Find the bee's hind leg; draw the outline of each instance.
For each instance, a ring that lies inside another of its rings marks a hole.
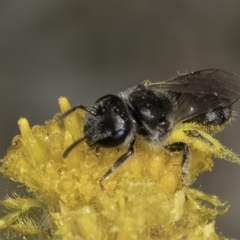
[[[188,186],[189,169],[190,165],[190,151],[189,147],[186,143],[180,142],[176,142],[165,146],[166,149],[172,152],[181,151],[183,151],[182,160],[181,168],[182,176],[182,182],[183,186]]]

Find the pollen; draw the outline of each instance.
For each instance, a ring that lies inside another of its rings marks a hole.
[[[158,240],[226,239],[215,231],[215,220],[218,215],[223,214],[227,211],[228,205],[222,202],[216,197],[190,187],[191,184],[201,172],[210,171],[213,166],[212,157],[218,157],[239,163],[240,161],[236,154],[222,145],[210,135],[208,129],[192,123],[182,124],[175,129],[169,136],[169,142],[185,141],[189,146],[191,153],[191,160],[187,185],[183,185],[181,169],[182,152],[170,152],[162,147],[153,148],[141,137],[136,138],[135,153],[120,167],[101,183],[101,188],[99,181],[115,160],[127,150],[127,146],[121,146],[117,148],[101,148],[97,151],[84,142],[75,147],[64,160],[62,156],[65,149],[83,135],[84,118],[85,114],[83,110],[76,110],[61,121],[57,121],[59,114],[55,115],[52,120],[46,121],[45,125],[31,127],[25,118],[21,118],[18,122],[20,134],[14,137],[11,145],[2,161],[0,171],[4,176],[25,186],[28,192],[25,197],[13,194],[0,202],[7,210],[0,218],[0,229],[8,229],[7,239],[21,233],[22,239],[31,236],[41,239],[53,239],[74,240],[78,239],[105,240],[144,240],[151,239]],[[66,98],[62,97],[58,101],[62,113],[66,111],[72,107]],[[197,129],[199,136],[187,134]]]

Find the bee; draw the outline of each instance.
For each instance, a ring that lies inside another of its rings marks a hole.
[[[116,147],[125,143],[128,147],[127,151],[115,161],[105,173],[100,180],[100,184],[105,179],[127,160],[130,156],[134,154],[134,146],[137,135],[142,135],[149,144],[163,147],[170,151],[182,151],[182,173],[183,185],[187,176],[190,158],[190,150],[188,145],[184,142],[178,142],[167,144],[167,138],[177,125],[186,122],[193,122],[207,127],[222,126],[230,120],[232,115],[232,106],[240,97],[240,76],[223,70],[215,69],[208,69],[185,74],[181,74],[169,80],[155,83],[152,83],[148,80],[127,90],[116,95],[106,95],[97,100],[90,109],[82,105],[77,105],[61,115],[57,120],[61,120],[77,109],[84,109],[87,113],[84,125],[84,136],[76,141],[65,150],[62,158],[66,158],[71,151],[80,143],[85,140],[90,147],[103,147],[107,148]],[[187,133],[191,136],[195,137],[207,142],[208,140],[203,137],[196,129]]]

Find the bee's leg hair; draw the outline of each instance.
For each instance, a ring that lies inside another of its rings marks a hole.
[[[182,162],[181,166],[182,168],[182,182],[183,186],[187,186],[188,184],[189,169],[190,165],[190,150],[187,144],[182,142],[176,142],[165,146],[166,149],[172,152],[179,151],[183,151]]]
[[[213,143],[211,142],[200,134],[197,130],[189,130],[187,131],[183,131],[187,134],[186,135],[197,138],[201,141],[209,145],[209,146],[213,146]]]
[[[130,145],[127,152],[118,158],[107,171],[101,178],[99,182],[102,189],[103,189],[102,182],[105,179],[111,174],[127,160],[134,152],[134,148],[135,138],[130,144]]]

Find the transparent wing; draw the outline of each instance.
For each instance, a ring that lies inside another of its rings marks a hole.
[[[186,120],[190,118],[213,109],[223,107],[228,107],[240,98],[240,77],[236,74],[227,72],[227,71],[216,69],[208,69],[178,76],[166,81],[161,82],[157,83],[151,83],[147,85],[147,88],[157,91],[172,92],[182,93],[176,103],[177,107],[175,111],[172,114],[176,122]]]

